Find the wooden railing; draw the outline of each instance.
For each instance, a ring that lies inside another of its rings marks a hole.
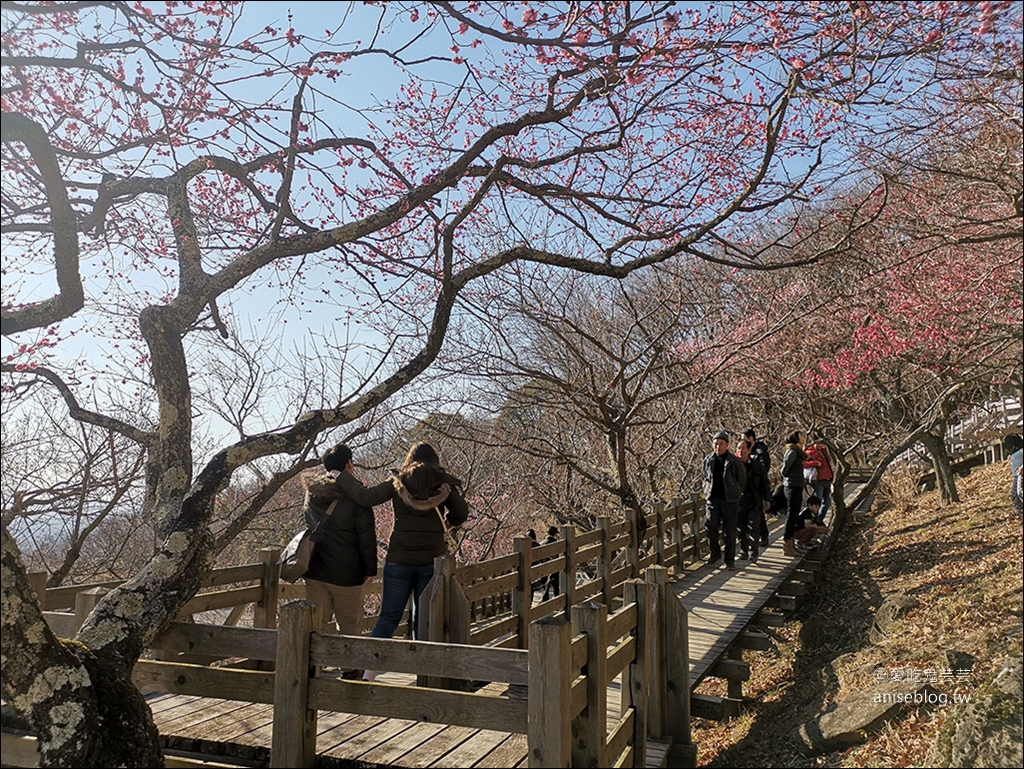
[[[306,767],[315,766],[318,711],[340,712],[484,729],[526,734],[529,766],[645,766],[647,736],[690,746],[687,624],[685,610],[669,587],[666,568],[654,566],[646,569],[646,580],[630,579],[618,586],[623,601],[615,611],[591,600],[572,606],[571,621],[562,612],[531,623],[529,650],[325,634],[318,633],[320,606],[303,599],[282,604],[277,629],[177,623],[157,639],[152,649],[165,656],[188,654],[206,658],[243,658],[274,670],[208,666],[177,661],[139,660],[132,676],[139,689],[273,706],[270,765]],[[486,686],[474,692],[343,680],[321,675],[323,667],[358,668],[451,680],[499,682],[507,687]],[[618,677],[621,681],[619,713],[610,732],[607,723],[609,685]]]
[[[529,648],[528,628],[532,621],[591,599],[613,608],[622,598],[625,583],[640,576],[643,570],[652,565],[681,569],[702,557],[704,550],[703,505],[698,496],[686,501],[675,499],[668,505],[656,505],[646,520],[646,527],[641,534],[635,513],[629,510],[621,522],[600,516],[596,530],[580,533],[570,526],[561,526],[558,541],[534,546],[528,537],[516,537],[514,553],[478,563],[458,566],[451,557],[435,560],[435,574],[421,602],[427,608],[420,636],[434,641],[515,648]],[[556,572],[559,577],[560,595],[534,606],[534,587]]]
[[[565,525],[557,542],[532,546],[526,537],[516,538],[514,554],[459,567],[451,557],[439,558],[424,600],[420,642],[314,633],[319,607],[305,600],[305,586],[279,582],[278,548],[264,549],[259,563],[214,570],[180,613],[188,621],[196,613],[230,609],[223,624],[176,623],[152,646],[153,658],[138,661],[133,677],[139,688],[274,705],[272,765],[313,766],[317,711],[334,711],[484,728],[500,724],[505,731],[527,734],[531,766],[607,765],[644,766],[645,734],[689,746],[690,701],[685,609],[667,587],[667,568],[680,569],[702,556],[702,506],[697,497],[654,508],[640,533],[634,513],[615,523],[603,516],[594,531],[580,533]],[[45,573],[30,574],[51,627],[61,637],[72,637],[101,597],[119,581],[45,589]],[[427,686],[401,687],[325,678],[316,673],[321,665],[414,674]],[[612,733],[605,733],[608,683],[622,675],[621,714]],[[534,584],[558,572],[561,595],[533,606]],[[480,682],[505,683],[514,696],[498,696]],[[249,606],[253,606],[253,627],[234,627]],[[235,660],[228,666],[208,667],[213,660]],[[372,627],[375,617],[364,618],[364,631]]]

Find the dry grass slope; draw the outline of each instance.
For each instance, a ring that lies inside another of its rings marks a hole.
[[[751,700],[743,716],[722,725],[696,720],[695,737],[701,766],[832,767],[880,767],[924,765],[944,719],[954,710],[952,705],[917,708],[890,724],[863,745],[819,757],[802,756],[793,735],[799,725],[819,715],[830,704],[857,692],[882,689],[877,677],[899,671],[936,671],[940,677],[934,687],[952,698],[954,692],[971,693],[994,673],[999,659],[1022,655],[1022,521],[1010,511],[1008,462],[978,469],[957,483],[964,503],[940,508],[936,492],[917,495],[896,477],[869,515],[857,521],[836,547],[795,620],[772,632],[777,645],[770,652],[746,652],[753,674],[744,691]],[[868,641],[874,612],[886,596],[899,593],[915,598],[919,605],[896,622],[879,644]]]

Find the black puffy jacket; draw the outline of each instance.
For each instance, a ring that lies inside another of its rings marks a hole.
[[[313,534],[315,544],[308,571],[303,577],[341,586],[363,585],[366,578],[376,576],[378,570],[376,533],[373,512],[369,507],[358,503],[346,494],[336,481],[336,472],[316,471],[303,474],[301,479],[306,492],[304,515],[307,527]],[[346,476],[361,486],[358,480],[345,471],[339,476]],[[338,500],[330,516],[326,515],[329,505]]]
[[[345,493],[363,505],[372,506],[391,500],[395,521],[386,557],[387,562],[405,565],[422,566],[431,565],[435,557],[446,553],[445,526],[452,528],[459,526],[468,518],[469,510],[460,490],[460,481],[435,464],[415,463],[398,472],[389,480],[367,488],[352,477],[339,476],[338,483]]]

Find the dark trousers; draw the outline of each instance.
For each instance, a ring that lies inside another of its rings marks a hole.
[[[787,518],[784,535],[784,540],[789,540],[793,538],[801,512],[803,500],[803,488],[786,486],[784,490],[787,506]]]
[[[559,596],[559,581],[560,573],[556,571],[547,577],[541,599],[543,601]]]
[[[737,524],[737,534],[739,546],[742,553],[750,553],[756,560],[760,540],[759,521],[763,520],[760,505],[756,507],[740,507]]]
[[[738,502],[728,502],[723,499],[707,499],[705,521],[710,556],[712,560],[716,560],[722,556],[719,540],[720,531],[724,538],[725,564],[730,565],[734,564],[736,549],[736,527],[738,515]]]

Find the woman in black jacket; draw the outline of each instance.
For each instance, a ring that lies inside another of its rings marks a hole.
[[[804,439],[802,431],[795,431],[788,436],[782,467],[782,479],[787,505],[787,519],[784,532],[784,553],[789,556],[794,556],[798,554],[794,537],[799,520],[803,501],[803,490],[804,484],[803,463],[807,458],[807,454],[803,451]]]
[[[391,500],[394,512],[394,528],[390,538],[384,569],[383,591],[380,616],[373,630],[373,638],[392,638],[411,595],[413,599],[413,636],[418,639],[419,599],[433,575],[433,559],[447,552],[446,531],[459,526],[468,518],[468,508],[460,490],[461,481],[443,470],[433,446],[420,442],[411,448],[402,466],[390,480],[369,488],[363,487],[355,478],[339,476],[338,481],[347,495],[362,505],[373,506]]]

